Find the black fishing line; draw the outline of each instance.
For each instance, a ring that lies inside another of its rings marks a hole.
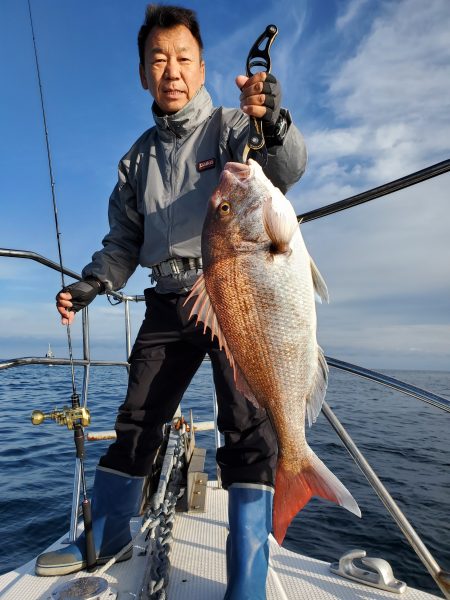
[[[65,285],[64,270],[63,264],[61,244],[61,235],[59,225],[55,187],[48,131],[42,84],[35,35],[30,0],[28,0],[28,5],[32,37],[39,90],[42,116],[44,128],[47,157],[49,171],[52,202],[55,225],[60,270],[62,289]],[[73,394],[76,394],[76,390],[72,343],[70,325],[66,326],[68,345],[69,357],[71,369],[72,388]]]
[[[65,287],[64,269],[62,256],[61,241],[61,235],[59,225],[55,187],[46,115],[41,77],[30,0],[28,0],[28,7],[38,82],[46,145],[51,191],[59,260],[62,288]],[[87,569],[92,570],[95,566],[96,560],[94,543],[93,539],[91,509],[87,494],[87,490],[84,466],[84,433],[82,425],[79,422],[74,425],[74,438],[76,449],[76,456],[80,462],[80,468],[81,486],[83,497],[82,507],[85,530]],[[66,327],[70,366],[71,370],[72,392],[72,409],[80,408],[79,398],[76,389],[72,342],[69,322]]]

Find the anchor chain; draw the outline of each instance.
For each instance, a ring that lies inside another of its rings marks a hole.
[[[170,563],[169,556],[171,549],[171,543],[173,539],[172,532],[175,516],[175,508],[178,500],[185,492],[184,484],[183,468],[185,464],[186,432],[185,426],[178,433],[177,443],[173,449],[173,462],[168,483],[165,490],[163,501],[157,506],[150,505],[143,517],[140,529],[129,543],[108,562],[96,571],[96,576],[102,575],[125,553],[131,548],[142,534],[146,533],[144,542],[148,544],[142,554],[148,556],[148,564],[138,600],[167,600],[166,590],[169,581]]]
[[[177,445],[174,449],[174,462],[166,492],[163,502],[158,507],[152,507],[146,512],[144,520],[150,522],[145,540],[149,542],[146,551],[149,557],[149,566],[146,573],[140,597],[141,600],[167,600],[166,589],[169,583],[170,561],[169,557],[171,550],[173,538],[172,533],[175,517],[175,509],[178,499],[184,494],[182,469],[184,465],[184,440],[185,434],[180,434]]]

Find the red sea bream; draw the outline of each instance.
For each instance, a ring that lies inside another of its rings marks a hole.
[[[323,300],[328,300],[327,288],[304,243],[293,207],[280,190],[272,185],[256,162],[251,160],[246,164],[230,163],[226,165],[217,188],[210,201],[202,233],[203,272],[188,298],[196,300],[191,312],[217,336],[234,369],[237,388],[252,402],[265,408],[276,431],[279,449],[274,499],[273,522],[274,536],[280,544],[292,519],[313,495],[335,501],[360,517],[358,505],[349,492],[308,446],[305,436],[305,420],[311,425],[319,414],[327,386],[328,367],[316,337],[315,291]]]

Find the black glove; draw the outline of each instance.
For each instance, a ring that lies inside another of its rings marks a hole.
[[[268,73],[264,82],[262,91],[265,95],[264,105],[266,109],[266,113],[262,118],[263,128],[265,131],[266,126],[275,126],[276,123],[280,114],[281,102],[281,87],[279,83],[273,75]]]
[[[69,292],[72,297],[71,301],[73,306],[69,310],[73,312],[77,312],[91,303],[98,294],[104,292],[104,286],[100,281],[93,277],[87,277],[86,279],[76,282],[65,287],[58,293],[65,292]]]
[[[281,108],[281,86],[272,74],[268,74],[263,85],[263,92],[265,95],[265,101],[266,113],[262,118],[262,125],[267,148],[282,144],[290,123],[291,122],[289,112]]]

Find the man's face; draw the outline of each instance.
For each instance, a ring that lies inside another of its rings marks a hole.
[[[185,106],[196,93],[205,81],[205,66],[200,54],[200,49],[196,40],[187,27],[183,25],[178,25],[167,29],[156,27],[152,28],[146,40],[145,49],[145,66],[140,65],[140,75],[143,88],[148,89],[159,107],[165,113],[175,113]]]

